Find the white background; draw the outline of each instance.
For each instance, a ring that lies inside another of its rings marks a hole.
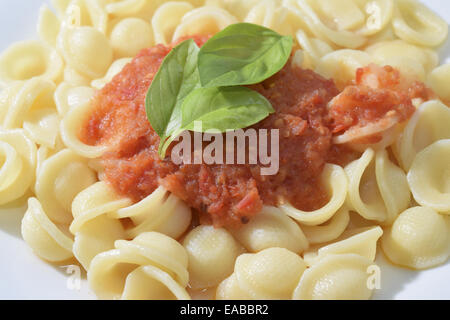
[[[69,277],[64,268],[47,264],[35,256],[20,237],[20,223],[23,213],[10,210],[0,210],[0,299],[92,299],[96,297],[87,287],[87,282],[83,281],[80,291],[67,289],[67,282]],[[380,252],[376,262],[381,266],[381,290],[376,290],[374,299],[450,299],[450,262],[440,267],[420,272],[393,267],[385,262]],[[36,38],[35,26],[37,22],[39,7],[44,3],[50,3],[45,0],[0,0],[0,51],[4,50],[10,43],[20,40]],[[450,22],[450,0],[427,0],[426,3]],[[441,49],[441,61],[449,60],[450,54],[450,42]]]

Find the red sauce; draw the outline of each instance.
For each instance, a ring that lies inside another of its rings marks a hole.
[[[281,200],[287,200],[300,209],[311,210],[318,208],[326,202],[328,197],[321,186],[319,178],[326,160],[341,163],[351,161],[353,154],[331,144],[333,124],[327,108],[329,101],[339,93],[333,81],[325,79],[312,71],[293,66],[290,62],[278,73],[266,81],[250,87],[268,98],[276,111],[253,128],[280,129],[280,168],[278,174],[271,176],[260,176],[260,165],[175,165],[168,156],[162,161],[158,155],[159,137],[150,126],[145,112],[144,101],[149,86],[163,59],[172,48],[159,45],[142,51],[108,84],[96,94],[93,101],[95,109],[80,132],[81,139],[90,145],[107,144],[112,148],[103,157],[104,179],[113,186],[118,193],[138,201],[150,194],[161,184],[199,212],[202,223],[210,222],[217,226],[235,226],[248,222],[251,217],[259,212],[263,204],[275,205]],[[195,37],[196,42],[200,45],[208,38]]]

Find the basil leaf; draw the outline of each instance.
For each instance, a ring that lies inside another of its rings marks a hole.
[[[275,111],[269,101],[263,96],[257,92],[244,87],[217,87],[213,88],[201,88],[194,91],[185,99],[181,107],[182,121],[180,130],[189,130],[194,131],[194,121],[202,121],[202,132],[211,129],[215,129],[221,132],[243,128],[250,126],[262,120]]]
[[[280,70],[286,63],[290,56],[293,44],[293,39],[289,36],[283,36],[269,29],[254,24],[246,23],[239,23],[231,25],[215,35],[204,44],[200,50],[198,57],[198,67],[200,75],[200,80],[203,87],[228,86],[246,85],[258,83],[270,77]]]
[[[186,96],[196,88],[200,87],[199,76],[197,68],[197,61],[199,49],[195,42],[191,38],[179,44],[166,56],[153,80],[147,93],[145,103],[147,116],[153,129],[161,138],[161,146],[165,139],[175,130],[180,126],[181,116],[180,110],[181,104]]]

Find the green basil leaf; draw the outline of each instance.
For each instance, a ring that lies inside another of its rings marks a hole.
[[[201,88],[197,89],[187,96],[181,107],[182,121],[180,130],[187,130],[194,131],[194,121],[202,121],[202,132],[211,129],[216,129],[222,132],[248,127],[266,118],[269,114],[274,112],[270,102],[263,96],[257,92],[245,87],[217,87],[213,88]]]
[[[291,36],[283,36],[267,28],[248,23],[239,23],[231,25],[215,35],[204,44],[200,50],[198,57],[198,67],[200,75],[200,80],[203,87],[233,86],[242,85],[248,85],[258,83],[268,78],[278,72],[285,65],[289,58],[292,50],[293,40]]]
[[[200,87],[199,76],[197,66],[197,61],[199,49],[195,42],[191,38],[179,44],[166,56],[153,80],[147,93],[145,103],[147,116],[153,129],[161,138],[161,146],[165,139],[175,130],[180,126],[181,117],[180,108],[185,97],[196,88]]]

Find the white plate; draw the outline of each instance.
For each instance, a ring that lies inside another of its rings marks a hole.
[[[0,299],[92,299],[96,297],[89,291],[86,281],[82,282],[80,290],[69,289],[72,279],[66,268],[51,266],[36,257],[22,239],[20,233],[20,222],[23,215],[20,211],[0,210]],[[376,290],[374,299],[450,299],[450,263],[433,269],[419,272],[395,267],[386,263],[380,253],[377,261],[381,267],[381,290]],[[35,31],[40,4],[51,2],[47,0],[0,0],[0,52],[13,42],[37,37]],[[441,14],[450,23],[450,2],[441,0],[426,0],[427,5]],[[441,63],[450,60],[450,43],[448,42],[441,51]]]

